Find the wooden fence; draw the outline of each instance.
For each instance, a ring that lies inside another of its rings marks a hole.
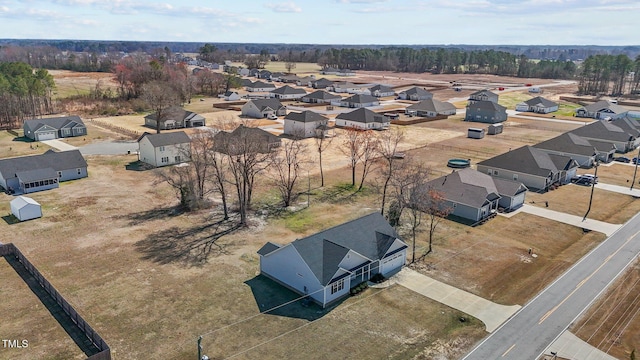
[[[140,135],[141,134],[137,131],[131,130],[123,127],[111,124],[107,122],[102,121],[93,119],[88,120],[96,125],[113,131],[126,136],[132,139],[137,139]]]
[[[564,96],[560,96],[559,99],[565,101],[576,103],[585,106],[592,103],[599,101],[599,99],[590,97],[578,97]],[[617,100],[617,104],[619,105],[636,107],[640,107],[640,102],[634,101]]]
[[[24,267],[37,281],[40,286],[48,293],[70,318],[79,330],[81,330],[99,351],[99,352],[87,358],[87,360],[111,360],[110,348],[100,336],[77,312],[25,256],[21,252],[13,243],[0,245],[0,256],[15,256]]]
[[[400,125],[402,126],[407,125],[411,125],[421,123],[434,121],[439,120],[447,119],[449,117],[446,115],[438,115],[434,117],[424,117],[410,118],[410,120],[401,120],[399,119],[395,120],[391,120],[391,124]]]

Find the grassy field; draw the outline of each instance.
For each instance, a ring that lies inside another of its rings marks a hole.
[[[499,99],[498,103],[503,106],[510,110],[514,110],[517,104],[532,98],[532,96],[528,94],[521,92],[505,92],[505,93],[497,91],[496,93],[499,95]]]

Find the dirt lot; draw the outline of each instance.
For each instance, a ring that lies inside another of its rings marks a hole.
[[[54,96],[58,98],[63,98],[71,96],[88,94],[90,90],[94,90],[98,84],[102,90],[106,90],[108,87],[114,90],[117,88],[117,84],[113,79],[114,75],[110,73],[91,72],[82,73],[65,70],[47,70],[53,76],[56,87]]]
[[[635,349],[637,355],[640,350],[640,323],[638,319],[640,313],[639,309],[640,279],[640,262],[636,262],[626,273],[622,274],[607,293],[603,295],[579,321],[569,329],[579,337],[590,344],[618,359],[629,359],[631,351]]]

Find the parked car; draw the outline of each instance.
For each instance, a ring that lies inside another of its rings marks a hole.
[[[595,175],[588,174],[585,174],[581,175],[582,178],[586,178],[591,180],[592,181],[597,184],[598,182],[598,177],[593,176]]]
[[[593,175],[589,174],[582,174],[584,175],[579,175],[573,178],[572,182],[579,185],[590,185],[593,183],[598,183],[598,178]]]
[[[275,114],[271,113],[273,114],[269,114],[267,117],[267,119],[273,120],[277,120],[278,118]]]
[[[630,161],[632,160],[627,157],[621,156],[617,157],[614,157],[613,160],[617,162],[628,163],[632,162]]]
[[[633,165],[634,164],[637,164],[638,160],[637,156],[636,158],[635,156],[632,160]]]
[[[574,184],[579,185],[588,186],[592,185],[592,180],[588,178],[580,178],[574,182]]]

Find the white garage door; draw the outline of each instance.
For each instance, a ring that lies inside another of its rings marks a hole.
[[[49,132],[45,132],[39,133],[37,135],[37,140],[39,141],[56,139],[56,133],[53,131]]]
[[[398,268],[404,264],[405,260],[405,252],[401,250],[401,252],[393,255],[389,257],[382,260],[381,273],[384,275]]]

